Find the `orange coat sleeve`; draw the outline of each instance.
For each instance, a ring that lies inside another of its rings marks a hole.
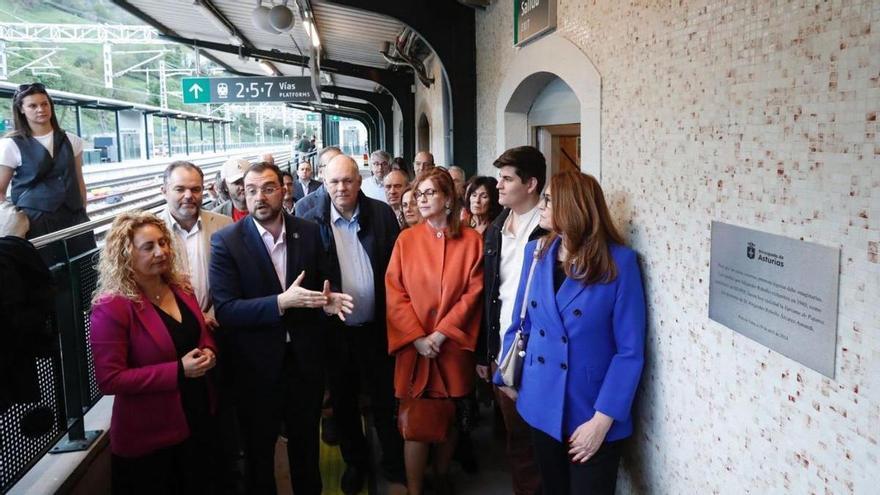
[[[404,248],[402,240],[406,236],[400,236],[395,244],[385,276],[386,300],[386,319],[388,338],[389,354],[394,354],[403,348],[411,344],[418,339],[427,336],[411,303],[411,299],[403,280],[403,265],[402,261]]]
[[[436,330],[458,344],[462,350],[475,351],[477,341],[479,334],[479,324],[482,311],[483,273],[482,250],[482,242],[478,236],[474,236],[474,244],[469,246],[461,260],[463,276],[467,278],[463,293],[436,325]]]

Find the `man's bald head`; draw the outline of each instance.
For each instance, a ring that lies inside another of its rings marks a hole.
[[[270,153],[265,153],[260,156],[260,161],[273,165],[275,165],[275,161],[274,156]]]
[[[333,204],[340,213],[349,218],[354,211],[356,207],[362,179],[356,162],[349,156],[341,154],[331,159],[324,171],[325,185],[330,196]]]

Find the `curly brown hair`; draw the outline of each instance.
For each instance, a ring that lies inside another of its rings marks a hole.
[[[183,257],[178,255],[177,243],[163,220],[149,211],[130,211],[118,215],[107,233],[97,266],[98,278],[97,285],[92,299],[93,303],[103,298],[118,295],[134,301],[141,301],[141,292],[135,280],[135,273],[132,264],[133,238],[136,231],[147,225],[153,225],[159,229],[172,247],[169,252],[169,270],[163,276],[163,280],[170,285],[192,293],[192,289]]]

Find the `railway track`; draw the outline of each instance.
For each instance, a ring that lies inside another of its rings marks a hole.
[[[94,171],[86,175],[86,185],[91,197],[87,201],[87,212],[92,220],[108,220],[120,212],[136,208],[148,209],[155,204],[164,204],[160,189],[162,182],[162,175],[168,163],[159,163],[142,166],[143,172],[99,180],[89,180],[88,175],[105,175],[124,170],[122,168],[112,171]],[[223,164],[228,158],[227,156],[215,156],[191,161],[203,170],[206,182],[214,179],[216,174],[220,172]],[[289,161],[291,153],[287,151],[273,151],[277,163],[285,164]],[[251,161],[258,157],[255,153],[239,155]],[[106,229],[96,228],[96,235]],[[102,191],[97,195],[92,193],[96,191]]]
[[[147,164],[139,168],[138,173],[98,179],[94,178],[104,175],[111,175],[115,172],[121,172],[125,169],[121,166],[115,170],[98,170],[85,174],[87,189],[90,193],[104,189],[109,190],[99,195],[93,195],[87,202],[87,209],[96,239],[100,244],[111,225],[113,217],[124,211],[135,209],[149,210],[158,213],[165,207],[165,200],[161,193],[162,175],[168,162]],[[223,163],[230,157],[224,155],[193,160],[189,160],[203,170],[206,182],[213,179],[221,171]],[[274,156],[276,161],[284,170],[291,159],[291,154],[288,148],[284,150],[269,150]],[[258,153],[243,153],[236,156],[252,161],[257,158]],[[93,180],[88,180],[91,174]]]

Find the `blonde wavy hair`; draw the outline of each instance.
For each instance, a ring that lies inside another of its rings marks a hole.
[[[141,300],[141,292],[135,281],[135,273],[132,264],[133,240],[134,232],[145,225],[152,225],[158,228],[171,247],[169,251],[169,264],[171,268],[162,277],[165,282],[189,292],[193,292],[183,258],[178,255],[173,236],[162,219],[147,211],[132,211],[119,214],[112,224],[105,238],[105,243],[101,252],[97,267],[98,277],[96,290],[93,294],[92,303],[107,297],[118,295],[137,302]]]

